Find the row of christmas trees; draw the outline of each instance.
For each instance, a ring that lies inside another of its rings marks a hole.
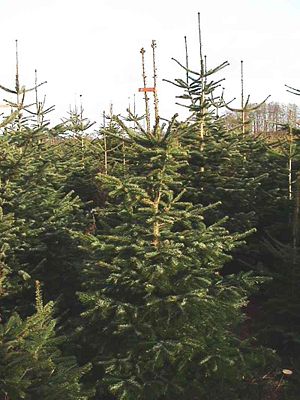
[[[241,127],[228,131],[218,111],[223,100],[217,95],[218,83],[210,79],[227,64],[209,70],[201,53],[200,68],[193,72],[188,65],[182,66],[185,77],[174,82],[179,88],[181,98],[187,102],[189,117],[183,122],[176,116],[163,124],[159,117],[157,97],[155,97],[155,123],[151,128],[147,90],[145,94],[146,125],[129,111],[128,118],[111,115],[108,123],[92,137],[84,133],[90,125],[80,113],[73,112],[68,120],[52,128],[43,120],[47,111],[37,99],[33,122],[26,117],[26,90],[20,86],[17,77],[12,114],[1,122],[0,151],[0,247],[1,251],[0,268],[0,400],[76,399],[103,400],[239,399],[296,398],[300,364],[299,217],[299,143],[297,130],[291,127],[286,142],[269,144],[248,134],[243,119]]]

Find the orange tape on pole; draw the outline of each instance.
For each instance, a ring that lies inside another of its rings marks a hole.
[[[138,91],[141,92],[155,92],[155,88],[139,88]]]

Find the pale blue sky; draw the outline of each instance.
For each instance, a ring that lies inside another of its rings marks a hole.
[[[270,93],[273,101],[300,103],[300,99],[285,92],[284,83],[300,88],[300,58],[299,54],[300,32],[300,0],[188,0],[184,1],[158,0],[145,1],[137,0],[0,0],[1,60],[0,83],[6,86],[14,85],[14,40],[19,39],[20,73],[24,85],[29,86],[34,82],[34,69],[37,68],[40,79],[49,81],[43,90],[47,95],[49,105],[56,104],[56,115],[65,116],[68,109],[82,93],[86,115],[99,121],[103,109],[107,109],[112,101],[116,112],[124,113],[130,97],[132,103],[134,93],[142,111],[142,95],[136,91],[141,85],[140,48],[145,47],[150,65],[151,57],[151,40],[155,39],[157,43],[160,107],[162,116],[169,117],[178,110],[174,105],[177,91],[160,80],[183,76],[183,72],[171,60],[172,56],[184,62],[184,35],[188,35],[191,65],[198,68],[197,11],[201,12],[204,52],[208,57],[209,67],[227,60],[231,63],[220,77],[226,77],[224,84],[228,99],[234,96],[239,97],[240,87],[240,59],[245,61],[245,91],[251,94],[252,101],[260,101]],[[0,91],[0,104],[6,95]],[[149,67],[148,76],[153,75]]]

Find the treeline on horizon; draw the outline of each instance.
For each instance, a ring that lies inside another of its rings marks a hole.
[[[298,399],[300,380],[300,265],[299,238],[300,214],[300,135],[297,111],[284,113],[284,106],[276,103],[250,105],[248,98],[237,111],[225,102],[219,93],[220,81],[212,80],[228,63],[209,69],[200,51],[200,63],[193,71],[187,62],[180,65],[182,77],[172,82],[178,89],[178,100],[184,103],[190,115],[183,121],[176,115],[169,121],[160,119],[156,86],[155,43],[153,40],[153,111],[144,78],[145,114],[140,117],[128,110],[125,117],[110,113],[103,124],[92,136],[87,133],[92,126],[81,110],[74,109],[61,124],[51,127],[46,120],[53,107],[47,108],[38,98],[38,83],[28,90],[20,85],[17,69],[15,90],[0,86],[2,90],[15,95],[15,100],[7,103],[12,110],[0,123],[0,400],[174,400],[257,400]],[[27,92],[35,93],[35,102],[27,104]],[[280,130],[280,135],[265,136],[261,134]],[[144,54],[142,50],[143,77],[145,78]],[[295,96],[300,94],[297,89],[288,88]],[[231,112],[220,116],[225,108]]]

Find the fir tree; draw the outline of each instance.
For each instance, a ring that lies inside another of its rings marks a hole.
[[[201,49],[200,70],[191,70],[187,62],[185,66],[175,60],[186,73],[186,79],[177,79],[173,82],[167,81],[181,89],[183,93],[177,97],[185,102],[184,107],[188,108],[189,114],[183,126],[180,141],[189,154],[188,165],[181,171],[186,181],[186,185],[190,187],[190,200],[195,204],[209,205],[217,201],[221,202],[220,207],[214,209],[207,217],[212,222],[216,219],[231,215],[226,225],[230,231],[242,231],[255,227],[259,229],[263,225],[263,229],[267,229],[271,223],[268,213],[278,212],[284,204],[282,200],[285,196],[283,178],[285,168],[283,160],[270,150],[265,141],[253,137],[240,129],[230,130],[226,128],[221,110],[228,106],[223,99],[224,93],[218,93],[223,79],[214,80],[214,76],[228,66],[227,61],[214,68],[208,69],[207,60],[203,58]],[[200,30],[200,48],[202,48]],[[277,177],[277,185],[273,184]]]
[[[94,250],[94,259],[86,267],[86,280],[80,297],[86,309],[83,315],[81,344],[85,357],[93,362],[93,370],[89,380],[97,386],[98,400],[103,394],[103,383],[116,399],[198,399],[238,399],[239,394],[244,393],[245,398],[249,398],[250,389],[257,390],[256,385],[250,385],[250,379],[261,374],[261,362],[255,350],[251,350],[238,338],[237,329],[243,319],[242,307],[246,305],[248,288],[254,285],[256,280],[247,275],[221,277],[220,271],[225,263],[231,259],[229,252],[242,240],[243,235],[230,235],[221,225],[222,221],[206,227],[203,218],[204,208],[182,199],[187,195],[179,171],[186,163],[187,154],[178,143],[180,130],[174,120],[164,132],[157,124],[153,132],[130,130],[119,120],[120,126],[125,130],[130,150],[127,155],[130,166],[128,172],[122,179],[104,174],[98,177],[109,193],[109,201],[105,208],[98,210],[98,230],[96,235],[91,235],[89,244]]]
[[[67,357],[62,355],[60,347],[64,339],[55,335],[55,328],[56,322],[53,318],[53,302],[43,306],[39,289],[37,289],[36,312],[32,316],[22,320],[17,313],[13,313],[6,322],[0,322],[0,398],[4,400],[37,400],[42,398],[46,400],[67,399],[86,400],[88,395],[83,393],[79,381],[82,375],[87,372],[88,367],[78,368],[75,357]]]
[[[72,159],[65,157],[58,144],[53,144],[52,139],[58,137],[59,128],[49,129],[44,125],[37,128],[32,128],[23,121],[20,126],[6,125],[0,140],[1,157],[0,162],[2,207],[5,215],[13,215],[16,232],[15,241],[7,254],[7,262],[11,270],[11,283],[15,289],[11,291],[5,302],[9,302],[9,308],[14,307],[23,315],[27,315],[33,311],[32,302],[29,300],[33,282],[41,279],[44,283],[44,295],[47,300],[56,299],[60,296],[59,306],[63,311],[76,309],[76,300],[75,293],[79,286],[81,261],[84,257],[78,246],[78,242],[73,233],[79,230],[84,231],[90,223],[89,217],[85,215],[79,198],[75,196],[66,183],[76,167],[72,168]],[[28,279],[23,280],[21,270]]]
[[[277,232],[264,239],[264,245],[269,258],[266,268],[266,272],[272,278],[271,282],[264,286],[261,296],[261,305],[256,320],[256,334],[261,343],[265,343],[277,350],[285,367],[291,370],[292,375],[283,380],[286,397],[290,399],[296,399],[298,395],[300,378],[299,374],[300,360],[300,350],[299,343],[300,327],[299,312],[300,308],[299,285],[300,243],[299,235],[300,229],[300,178],[299,169],[300,165],[299,134],[298,130],[289,128],[286,143],[277,143],[277,151],[281,153],[284,160],[288,159],[285,177],[286,196],[289,200],[290,206],[289,216],[285,221],[285,234],[278,238]]]
[[[186,66],[176,61],[185,72],[185,79],[176,79],[172,84],[184,91],[179,97],[189,111],[188,117],[181,127],[180,143],[188,151],[188,163],[180,170],[185,185],[189,189],[184,199],[191,202],[195,205],[201,204],[205,206],[219,202],[219,206],[210,209],[206,214],[206,221],[210,224],[219,219],[230,216],[224,223],[225,227],[231,232],[242,232],[253,228],[253,234],[249,236],[245,246],[233,250],[234,259],[224,267],[223,273],[237,272],[243,270],[254,270],[261,275],[265,275],[270,261],[269,253],[262,244],[262,240],[268,233],[280,239],[287,235],[286,222],[288,218],[290,207],[287,195],[286,172],[286,162],[283,156],[262,139],[255,137],[241,127],[246,127],[245,114],[243,118],[243,124],[231,130],[226,129],[225,119],[221,110],[228,106],[223,99],[223,93],[218,94],[222,79],[215,80],[215,74],[219,73],[229,64],[225,62],[214,68],[208,68],[207,59],[202,56],[201,32],[199,29],[200,37],[200,68],[191,69],[188,63],[187,40],[186,45]],[[243,105],[241,111],[248,107],[248,100]]]

